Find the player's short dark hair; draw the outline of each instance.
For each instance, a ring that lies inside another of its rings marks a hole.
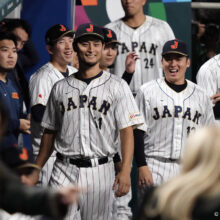
[[[12,32],[13,30],[17,28],[21,28],[27,33],[30,38],[32,31],[30,24],[26,21],[22,19],[4,19],[3,21],[2,19],[0,26],[1,24],[1,29],[4,31]]]
[[[12,40],[14,43],[16,47],[17,45],[17,39],[15,35],[11,33],[3,31],[0,31],[0,41],[5,40]]]

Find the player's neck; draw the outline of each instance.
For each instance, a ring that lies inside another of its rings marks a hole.
[[[80,78],[86,79],[91,78],[95,76],[100,73],[102,69],[100,67],[98,62],[96,65],[88,67],[88,66],[81,64],[81,66],[79,62],[79,74]]]
[[[67,66],[67,64],[61,64],[57,62],[53,61],[50,61],[55,68],[59,71],[62,72],[66,72]]]
[[[146,16],[142,13],[140,13],[133,16],[129,17],[128,16],[123,18],[124,23],[130,27],[135,28],[140,26],[145,22],[146,18]]]
[[[4,82],[7,82],[7,72],[0,72],[0,80]]]

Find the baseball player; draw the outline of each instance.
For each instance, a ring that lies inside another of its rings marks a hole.
[[[219,54],[215,56],[202,65],[197,74],[197,84],[206,90],[212,101],[213,101],[215,118],[218,120],[220,120],[220,54]]]
[[[141,190],[147,185],[153,184],[157,185],[166,181],[178,173],[180,167],[179,163],[185,140],[188,134],[194,130],[205,125],[214,124],[214,117],[211,102],[203,89],[190,81],[185,79],[185,75],[186,69],[190,66],[190,62],[186,45],[183,41],[177,40],[172,40],[166,42],[163,48],[162,57],[162,66],[166,77],[151,81],[143,85],[138,92],[136,99],[140,111],[144,116],[147,127],[145,133],[138,128],[135,132],[136,137],[135,154],[136,159],[139,170],[139,184]]]
[[[54,165],[50,182],[52,186],[68,185],[70,183],[77,183],[79,187],[85,188],[88,194],[80,196],[78,207],[74,207],[70,210],[69,219],[77,219],[80,211],[80,219],[111,219],[112,214],[111,209],[112,209],[113,189],[116,196],[122,196],[128,193],[130,185],[130,170],[133,151],[133,127],[143,123],[143,119],[140,115],[132,94],[126,82],[118,77],[100,69],[99,63],[103,47],[103,41],[104,39],[102,29],[92,24],[84,24],[79,26],[75,34],[74,44],[74,48],[77,53],[79,61],[79,71],[71,76],[56,83],[51,92],[42,123],[45,128],[41,143],[40,151],[36,162],[41,168],[49,157],[55,146],[57,153],[57,158]],[[122,157],[122,168],[119,174],[115,178],[114,171],[114,166],[112,158],[117,151],[117,141],[120,134]],[[35,172],[33,179],[34,182],[38,177],[39,173]]]
[[[42,135],[44,130],[40,125],[46,106],[51,90],[54,84],[65,77],[70,75],[76,71],[76,69],[67,65],[72,61],[73,55],[73,36],[74,32],[61,24],[57,24],[49,28],[45,36],[46,44],[46,48],[50,56],[50,61],[41,67],[37,72],[32,75],[30,79],[29,86],[31,101],[31,111],[32,115],[31,120],[31,133],[32,140],[33,152],[35,156],[39,153],[39,148]],[[47,185],[49,181],[53,167],[53,163],[56,157],[54,153],[43,168],[41,177],[39,181],[42,185]]]
[[[170,40],[175,38],[172,30],[168,24],[164,21],[154,18],[150,16],[144,15],[143,8],[147,0],[121,0],[122,5],[126,16],[105,26],[115,31],[117,34],[118,39],[121,43],[118,48],[118,55],[112,72],[117,75],[121,76],[126,66],[124,66],[126,57],[129,52],[135,51],[140,58],[136,64],[135,73],[131,81],[130,87],[134,95],[142,84],[149,81],[157,78],[162,77],[161,55],[162,47],[166,41]]]

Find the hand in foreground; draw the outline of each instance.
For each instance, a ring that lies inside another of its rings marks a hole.
[[[148,167],[146,166],[143,166],[139,167],[139,174],[138,183],[139,187],[144,187],[148,186],[153,185],[153,181],[152,174]]]
[[[213,101],[213,104],[215,104],[220,101],[220,92],[218,93],[217,93],[214,95],[209,98]]]
[[[113,190],[115,190],[115,195],[116,197],[120,197],[125,195],[129,192],[130,188],[130,172],[124,171],[123,170],[116,176],[113,186]]]

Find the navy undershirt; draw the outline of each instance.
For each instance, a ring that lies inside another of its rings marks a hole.
[[[76,74],[76,78],[83,81],[84,82],[88,84],[93,80],[99,77],[103,74],[103,71],[101,71],[101,72],[94,76],[90,78],[84,79],[85,78],[80,78],[78,74]]]
[[[180,92],[184,90],[187,86],[187,81],[185,80],[184,84],[178,85],[173,84],[169,82],[165,79],[166,84],[175,91],[179,93]]]

